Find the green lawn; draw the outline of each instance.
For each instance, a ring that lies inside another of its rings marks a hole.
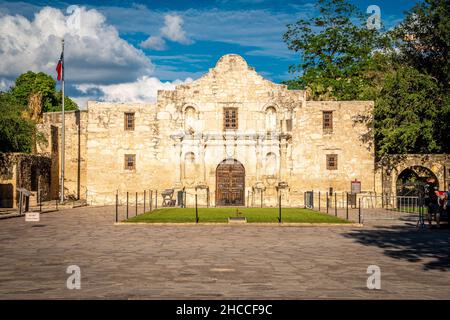
[[[131,218],[126,222],[171,223],[182,223],[195,222],[195,208],[163,208]],[[282,209],[282,222],[311,223],[348,223],[348,221],[326,214],[307,209],[291,208]],[[242,216],[246,217],[248,222],[262,222],[266,223],[270,222],[274,223],[278,222],[278,208],[239,208],[239,211],[243,213]],[[236,216],[236,208],[198,208],[199,222],[217,222],[228,223],[228,217]]]

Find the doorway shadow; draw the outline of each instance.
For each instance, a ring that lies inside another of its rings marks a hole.
[[[366,246],[375,246],[383,249],[385,255],[395,259],[400,259],[415,263],[423,261],[423,268],[426,270],[435,270],[448,271],[450,268],[450,230],[448,225],[443,225],[441,229],[428,229],[428,225],[425,229],[418,229],[414,226],[410,225],[402,225],[400,226],[380,226],[369,229],[353,230],[344,234],[345,237],[353,239],[359,243]]]

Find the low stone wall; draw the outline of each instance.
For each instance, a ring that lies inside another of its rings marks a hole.
[[[5,208],[14,208],[17,206],[18,196],[17,188],[24,188],[28,190],[36,192],[40,191],[42,200],[50,200],[51,178],[51,160],[49,157],[40,155],[32,155],[17,153],[0,153],[0,207]]]

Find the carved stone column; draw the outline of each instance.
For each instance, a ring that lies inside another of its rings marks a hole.
[[[285,134],[281,134],[280,137],[280,159],[279,164],[280,168],[279,173],[280,177],[280,181],[286,182],[287,180],[286,172],[287,166],[287,152],[288,136]]]

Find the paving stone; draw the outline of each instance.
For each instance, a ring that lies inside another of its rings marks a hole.
[[[82,298],[107,299],[334,299],[396,299],[403,298],[450,299],[449,229],[437,230],[417,229],[412,225],[397,221],[373,221],[362,228],[320,227],[273,227],[212,225],[206,226],[128,226],[114,225],[114,207],[82,207],[42,215],[39,224],[27,223],[21,218],[0,220],[0,299],[78,299]],[[373,264],[381,267],[381,290],[368,290],[366,286],[368,266]],[[68,290],[66,268],[73,264],[81,267],[81,290]]]

